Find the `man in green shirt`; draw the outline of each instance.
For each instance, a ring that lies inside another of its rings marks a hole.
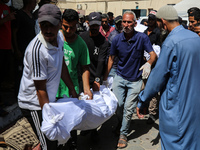
[[[76,31],[76,25],[78,22],[79,17],[77,12],[75,10],[71,9],[66,9],[63,14],[63,20],[61,33],[62,31],[64,38],[64,54],[65,62],[68,68],[70,76],[73,82],[77,94],[79,94],[79,90],[78,71],[78,64],[80,63],[82,67],[81,69],[82,71],[83,89],[85,94],[89,95],[88,99],[92,99],[92,94],[90,90],[89,79],[90,74],[88,65],[90,64],[90,60],[89,53],[87,46],[80,36],[75,33]],[[61,79],[57,95],[58,98],[63,97],[63,95],[65,95],[69,97],[69,91],[67,87]]]
[[[86,94],[89,96],[88,99],[92,99],[93,97],[92,93],[90,90],[89,78],[90,76],[89,67],[90,61],[89,52],[86,44],[82,38],[74,32],[76,32],[76,25],[78,22],[79,18],[78,14],[75,10],[71,9],[66,9],[63,14],[62,19],[62,29],[61,31],[63,35],[64,39],[64,56],[65,62],[68,68],[69,73],[75,88],[75,89],[78,95],[79,94],[79,90],[78,69],[78,64],[82,65],[81,66],[82,74],[83,88],[84,94]],[[68,88],[60,78],[60,82],[57,94],[57,98],[60,98],[64,96],[62,95],[70,96],[69,90]],[[77,144],[77,134],[76,130],[71,132],[71,137],[72,137],[67,143],[67,147],[71,147],[69,148],[75,150],[77,149],[76,142]]]

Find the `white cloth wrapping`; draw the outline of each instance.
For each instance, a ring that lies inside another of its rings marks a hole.
[[[97,128],[99,126],[109,119],[115,112],[117,107],[117,99],[113,93],[109,89],[102,85],[101,84],[100,91],[101,92],[93,92],[93,100],[79,100],[76,98],[65,98],[61,99],[55,103],[46,103],[43,107],[42,113],[43,117],[42,125],[41,127],[41,131],[45,134],[48,139],[53,140],[58,140],[58,144],[63,144],[67,142],[70,137],[70,131],[73,130],[85,130]],[[82,99],[86,98],[88,96],[83,96]]]
[[[158,45],[153,44],[152,46],[154,50],[155,54],[156,52],[157,58],[159,58],[160,53],[161,49],[162,48]],[[145,50],[144,52],[144,55],[147,61],[151,58],[150,57],[149,52],[148,54]]]

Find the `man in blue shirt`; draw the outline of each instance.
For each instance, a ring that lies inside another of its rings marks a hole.
[[[178,15],[174,7],[166,5],[160,8],[157,13],[157,18],[161,19],[163,23],[166,28],[170,33],[169,34],[163,43],[161,53],[155,67],[154,68],[149,77],[145,89],[139,95],[140,100],[138,104],[137,110],[137,114],[140,119],[144,116],[138,113],[149,101],[154,96],[160,91],[161,93],[161,98],[159,106],[159,127],[161,139],[161,145],[163,150],[173,150],[177,149],[182,150],[200,150],[200,116],[199,118],[200,110],[200,99],[199,101],[200,93],[199,91],[200,87],[200,68],[199,70],[200,62],[200,39],[198,35],[186,29],[178,23]]]
[[[118,143],[118,148],[123,148],[127,146],[127,136],[133,112],[137,102],[136,98],[141,90],[142,84],[142,77],[146,79],[150,73],[151,69],[151,66],[154,62],[156,58],[156,54],[153,50],[151,43],[147,35],[143,33],[137,32],[133,29],[137,25],[135,14],[131,11],[126,11],[123,16],[122,23],[123,28],[123,32],[117,35],[112,41],[110,54],[108,62],[108,66],[106,72],[104,76],[104,84],[106,81],[111,68],[114,61],[115,56],[118,56],[119,60],[117,70],[117,75],[115,75],[113,83],[113,91],[118,100],[118,104],[117,115],[119,121],[120,135]],[[143,54],[145,49],[150,55],[149,61],[144,64]]]

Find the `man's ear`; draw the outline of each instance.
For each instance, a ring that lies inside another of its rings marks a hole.
[[[134,26],[135,28],[137,25],[137,21],[135,19]]]

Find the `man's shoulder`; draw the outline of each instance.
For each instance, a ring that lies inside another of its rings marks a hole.
[[[85,31],[85,32],[80,33],[80,37],[84,38],[89,37],[89,31]]]

